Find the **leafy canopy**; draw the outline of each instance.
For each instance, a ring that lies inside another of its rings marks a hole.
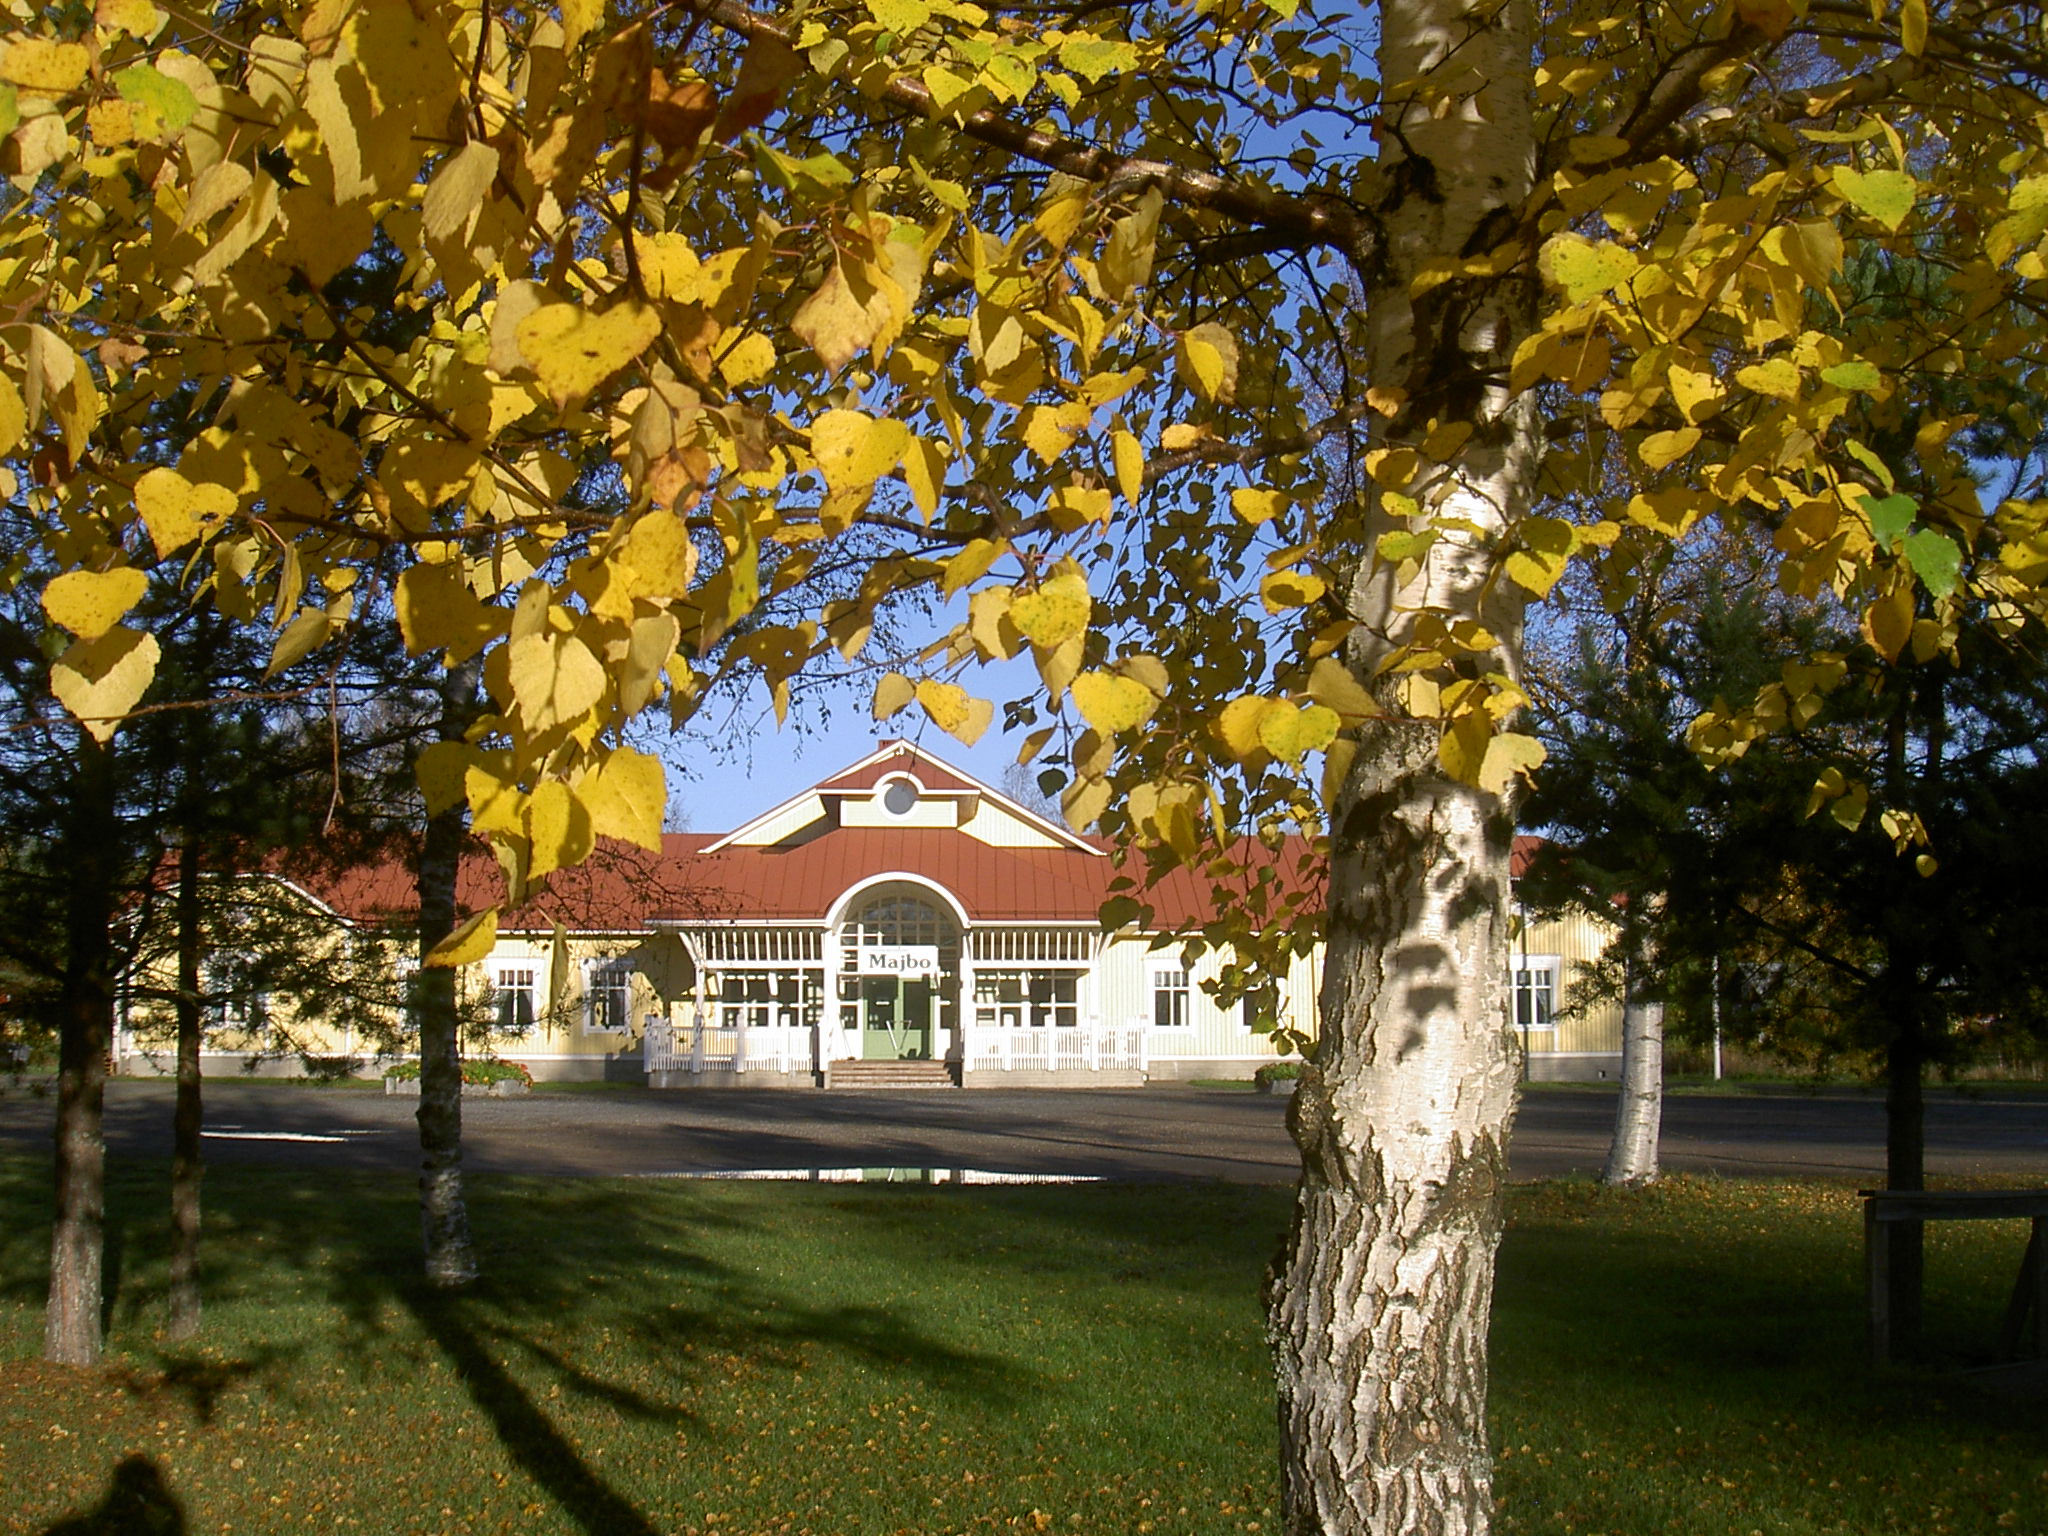
[[[720,676],[758,674],[780,708],[807,665],[874,666],[876,716],[915,712],[970,742],[994,721],[971,669],[1028,657],[1039,689],[1008,707],[1071,817],[1250,888],[1225,934],[1252,949],[1304,943],[1303,896],[1232,843],[1321,830],[1321,798],[1369,728],[1430,732],[1444,773],[1502,794],[1539,762],[1508,634],[1436,604],[1431,573],[1478,552],[1508,627],[1577,560],[1621,593],[1644,549],[1720,519],[1767,543],[1784,591],[1853,614],[1872,653],[1910,667],[1952,648],[1959,614],[1979,610],[2015,644],[2039,637],[2048,517],[2034,472],[1987,505],[1968,448],[1989,399],[2021,435],[2036,434],[2048,199],[2038,28],[2027,6],[1786,0],[1546,10],[1533,76],[1535,192],[1464,248],[1425,255],[1404,293],[1420,328],[1449,336],[1485,294],[1524,293],[1530,322],[1504,381],[1543,402],[1539,494],[1483,527],[1444,510],[1476,431],[1469,378],[1360,376],[1388,214],[1451,170],[1383,154],[1404,113],[1471,113],[1486,87],[1445,58],[1416,79],[1373,80],[1365,51],[1379,18],[1287,0],[1070,8],[874,0],[765,12],[732,0],[510,8],[454,0],[257,2],[176,13],[142,0],[50,7],[13,0],[0,46],[0,133],[12,189],[0,227],[0,490],[34,514],[59,700],[102,740],[147,696],[159,651],[136,607],[144,570],[171,567],[192,599],[271,635],[273,670],[344,644],[352,625],[394,621],[415,653],[485,658],[486,716],[420,762],[430,808],[463,802],[504,863],[510,900],[605,837],[657,844],[663,773],[626,732],[649,709],[685,721]],[[1843,670],[1830,656],[1797,660],[1754,707],[1707,710],[1690,728],[1701,752],[1723,758],[1801,710]],[[921,594],[948,602],[953,628],[915,660],[863,654],[880,614]],[[1925,303],[1878,314],[1849,274],[1873,260],[1924,266]],[[1343,649],[1361,624],[1394,642],[1364,676]],[[360,301],[365,269],[390,274],[388,312]]]

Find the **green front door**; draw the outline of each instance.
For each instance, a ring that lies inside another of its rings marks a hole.
[[[862,1056],[866,1059],[931,1059],[933,987],[929,981],[870,975],[861,978],[862,1029]]]

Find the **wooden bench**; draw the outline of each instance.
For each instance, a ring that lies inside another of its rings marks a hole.
[[[2021,1348],[2029,1313],[2034,1319],[2033,1359],[2048,1361],[2048,1262],[2044,1262],[2044,1223],[2048,1223],[2048,1189],[2020,1191],[1858,1191],[1865,1203],[1865,1270],[1870,1346],[1873,1363],[1882,1367],[1893,1359],[1890,1234],[1883,1229],[1893,1224],[1956,1220],[2030,1219],[2030,1235],[2000,1332],[2000,1354],[2009,1361],[2022,1358]]]

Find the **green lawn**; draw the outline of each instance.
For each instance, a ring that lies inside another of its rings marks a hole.
[[[0,1530],[36,1532],[106,1506],[117,1482],[134,1505],[178,1506],[188,1532],[495,1531],[681,1536],[895,1532],[1219,1533],[1274,1530],[1271,1409],[1256,1290],[1285,1218],[1284,1191],[1215,1186],[951,1188],[669,1182],[474,1181],[474,1213],[489,1285],[464,1300],[431,1299],[411,1283],[416,1238],[409,1180],[302,1183],[280,1174],[222,1168],[209,1176],[210,1306],[206,1341],[183,1349],[161,1341],[160,1169],[120,1167],[112,1200],[112,1369],[98,1376],[38,1365],[45,1169],[0,1158]],[[1517,1191],[1503,1261],[1495,1394],[1503,1530],[1553,1534],[2048,1531],[2048,1438],[2039,1412],[1907,1375],[1872,1383],[1859,1366],[1854,1201],[1840,1189],[1686,1181],[1636,1196],[1565,1185]],[[1983,1226],[1943,1231],[1933,1271],[1953,1350],[1991,1330],[2017,1240]]]

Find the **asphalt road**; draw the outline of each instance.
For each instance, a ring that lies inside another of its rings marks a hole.
[[[930,1091],[919,1093],[612,1090],[464,1101],[465,1162],[476,1171],[562,1176],[666,1176],[747,1170],[861,1167],[960,1168],[1047,1175],[1289,1182],[1296,1168],[1281,1099],[1223,1091],[1159,1087],[1124,1091]],[[1883,1168],[1883,1107],[1872,1095],[1673,1095],[1666,1104],[1662,1158],[1667,1169],[1737,1176],[1803,1175],[1874,1181]],[[206,1155],[214,1165],[279,1164],[318,1170],[408,1170],[416,1166],[415,1100],[358,1090],[215,1080],[206,1089]],[[1932,1095],[1927,1127],[1929,1173],[2028,1182],[2048,1179],[2048,1095],[1988,1092],[1980,1096]],[[1525,1181],[1600,1170],[1615,1109],[1613,1090],[1544,1088],[1525,1096],[1511,1149],[1512,1176]],[[119,1080],[110,1085],[106,1117],[109,1146],[120,1156],[168,1157],[172,1091],[167,1082]],[[0,1146],[48,1147],[53,1102],[17,1090],[0,1097]]]

